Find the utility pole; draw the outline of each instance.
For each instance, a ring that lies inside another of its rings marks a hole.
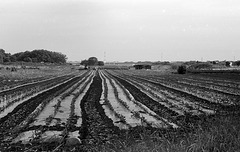
[[[163,62],[163,53],[161,51],[161,62]]]
[[[104,52],[104,63],[106,63],[106,52]]]

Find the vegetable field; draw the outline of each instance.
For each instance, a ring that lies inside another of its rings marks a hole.
[[[240,82],[239,75],[235,74],[225,76],[218,76],[203,74],[196,74],[182,75],[172,74],[164,75],[155,71],[135,70],[106,70],[101,69],[97,70],[79,71],[74,73],[64,74],[56,76],[35,78],[33,82],[25,82],[13,87],[3,88],[0,92],[0,146],[3,150],[10,151],[22,151],[26,149],[32,150],[42,148],[46,145],[45,150],[55,150],[60,147],[77,146],[83,149],[87,149],[90,146],[107,143],[116,140],[126,138],[126,134],[131,132],[140,127],[152,130],[169,130],[174,131],[178,130],[189,131],[193,129],[200,122],[209,117],[219,115],[238,114],[240,109]]]

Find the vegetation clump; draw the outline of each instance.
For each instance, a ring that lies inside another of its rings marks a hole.
[[[206,63],[196,63],[198,64],[194,64],[189,67],[189,69],[193,70],[197,70],[208,69],[212,69],[212,64]]]
[[[85,68],[86,70],[88,66],[104,66],[104,62],[102,61],[97,61],[99,60],[95,57],[90,57],[87,61],[86,59],[81,61],[81,65],[85,66]]]
[[[186,74],[186,70],[187,72],[186,67],[185,65],[180,65],[182,66],[179,66],[177,70],[178,74]]]

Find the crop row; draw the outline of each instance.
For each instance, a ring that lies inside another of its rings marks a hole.
[[[5,116],[0,119],[1,122],[0,127],[2,136],[1,138],[10,134],[11,135],[16,132],[16,135],[20,130],[24,130],[27,125],[34,119],[49,102],[50,101],[60,94],[61,94],[77,82],[84,76],[82,75],[75,77],[58,84],[57,85],[42,92],[41,92],[35,96],[23,102],[14,108],[9,114]],[[18,126],[19,124],[19,127],[15,127]]]
[[[75,111],[80,109],[80,102],[82,98],[84,90],[89,86],[91,81],[93,77],[93,73],[91,72],[64,92],[50,101],[46,101],[40,104],[26,119],[13,129],[12,134],[17,134],[18,136],[14,138],[13,143],[20,141],[25,142],[32,140],[36,142],[42,141],[47,142],[55,140],[59,142],[64,141],[67,137],[67,141],[72,138],[79,141],[80,143],[78,131],[81,126],[81,113],[79,116],[79,111]],[[60,121],[57,123],[51,120],[57,119]],[[57,101],[56,105],[52,106],[53,101]],[[23,130],[21,134],[18,133]],[[50,139],[53,138],[55,139]]]
[[[138,79],[141,81],[144,81],[148,83],[154,84],[163,88],[166,88],[178,93],[181,94],[188,96],[193,96],[191,97],[196,98],[200,105],[202,105],[218,110],[222,111],[222,110],[230,112],[231,111],[237,111],[239,108],[238,103],[239,99],[239,95],[231,95],[224,93],[220,93],[216,90],[204,89],[200,87],[189,85],[184,85],[180,83],[168,80],[164,81],[161,79],[157,77],[158,78],[151,78],[147,76],[145,77],[144,78],[143,74],[139,76],[135,74],[131,74],[131,72],[122,73],[120,74],[130,77]]]
[[[193,85],[202,87],[208,89],[214,90],[216,91],[225,93],[230,94],[234,94],[238,95],[240,94],[239,90],[240,86],[240,82],[235,79],[234,80],[230,79],[223,79],[220,77],[213,77],[212,79],[211,75],[201,76],[203,75],[189,75],[191,74],[185,75],[167,75],[159,74],[159,72],[153,71],[147,71],[149,72],[143,71],[140,72],[136,71],[130,71],[132,72],[127,72],[127,74],[138,76],[142,76],[148,78],[152,78],[156,79],[160,81],[170,81],[178,83],[185,83]]]
[[[70,80],[70,79],[74,79],[74,76],[70,76],[72,75],[68,76],[60,77],[57,78],[41,82],[36,84],[28,85],[24,87],[17,88],[10,91],[7,91],[6,94],[1,94],[0,99],[1,99],[0,106],[0,118],[4,117],[16,107],[20,104],[40,94],[45,91],[55,87],[62,83],[64,83]],[[83,74],[86,75],[86,73]]]
[[[214,85],[205,85],[201,83],[185,82],[180,81],[182,80],[174,81],[170,78],[162,80],[157,78],[147,77],[145,77],[149,80],[151,80],[171,87],[181,89],[193,94],[198,94],[205,98],[206,99],[210,100],[213,102],[215,102],[225,104],[233,104],[238,102],[240,96],[232,92],[227,92]],[[228,89],[231,90],[238,90],[235,88],[231,88],[233,89]],[[236,92],[238,91],[233,91]]]

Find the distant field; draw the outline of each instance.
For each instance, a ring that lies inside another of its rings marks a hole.
[[[234,68],[220,68],[212,69],[208,70],[210,69],[195,70],[188,70],[189,73],[236,73],[240,74],[240,68],[238,67]]]
[[[53,65],[49,66],[43,65],[39,65],[35,66],[31,65],[24,66],[24,68],[22,68],[22,66],[18,64],[19,65],[2,65],[0,71],[0,90],[3,90],[3,88],[10,88],[20,84],[24,84],[24,83],[37,81],[39,80],[48,78],[60,75],[67,74],[77,71],[72,67],[74,66],[69,66]],[[12,68],[15,68],[16,70],[17,71],[13,71]]]

